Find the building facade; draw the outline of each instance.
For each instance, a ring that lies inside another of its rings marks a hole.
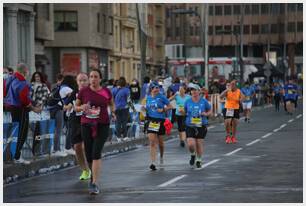
[[[244,61],[256,66],[260,69],[266,61],[267,55],[267,51],[273,52],[277,62],[285,60],[281,57],[285,56],[288,63],[289,70],[287,75],[295,75],[301,72],[302,66],[303,24],[303,3],[298,3],[287,4],[279,3],[274,3],[270,4],[209,4],[208,24],[208,31],[209,57],[212,58],[234,59],[238,57],[240,52],[240,37],[242,40],[243,49],[242,56]],[[199,18],[203,4],[178,4],[166,7],[166,33],[167,55],[173,59],[196,58],[202,58],[201,33],[201,23]],[[171,10],[182,9],[196,11],[192,14],[183,15],[177,14],[171,14]],[[187,46],[185,52],[183,45]],[[198,17],[195,13],[199,13]]]
[[[113,18],[111,13],[112,9],[112,4],[62,4],[54,4],[54,40],[46,43],[46,57],[51,60],[48,66],[49,70],[53,70],[53,81],[55,77],[55,74],[59,73],[75,75],[81,72],[88,72],[90,68],[96,68],[101,70],[103,74],[103,78],[108,79],[108,60],[110,51],[113,46]]]

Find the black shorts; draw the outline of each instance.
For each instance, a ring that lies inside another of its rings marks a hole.
[[[240,117],[239,113],[239,109],[234,109],[234,116],[233,117],[227,116],[226,115],[226,108],[224,108],[222,112],[223,114],[224,119],[228,119],[232,118],[239,119]]]
[[[187,138],[204,139],[206,136],[207,132],[207,128],[204,124],[202,127],[192,127],[186,126],[186,134]]]
[[[152,133],[160,135],[164,135],[165,133],[165,127],[164,125],[165,119],[154,118],[148,117],[147,128],[147,134]],[[153,128],[153,125],[157,125],[157,124],[159,125],[159,129],[158,130]]]
[[[178,131],[181,132],[185,132],[186,130],[185,119],[186,121],[186,116],[176,115],[177,123],[178,127]]]
[[[72,116],[68,118],[68,135],[70,136],[72,145],[83,142],[83,140],[81,134],[81,125],[80,120],[81,122],[81,117],[79,116]]]

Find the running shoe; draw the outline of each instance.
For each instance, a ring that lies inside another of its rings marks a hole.
[[[235,136],[231,136],[233,137],[231,139],[232,143],[237,143],[237,140]]]
[[[81,176],[78,178],[81,180],[87,180],[91,178],[91,171],[90,170],[86,171],[88,170],[83,170]]]
[[[202,167],[202,162],[201,161],[197,161],[196,164],[196,168],[198,169]]]
[[[184,141],[180,141],[180,146],[184,148],[185,146],[185,142]]]
[[[250,123],[250,119],[248,119],[247,122]]]
[[[247,122],[247,118],[246,117],[244,121]]]
[[[99,187],[95,184],[91,182],[89,184],[89,194],[92,195],[97,195],[101,192],[100,191]]]
[[[195,155],[191,155],[191,157],[189,163],[192,167],[193,166],[195,162]]]
[[[149,168],[153,171],[157,170],[155,165],[153,164],[151,164]]]
[[[226,144],[228,144],[232,143],[231,137],[230,136],[226,136],[225,140]]]

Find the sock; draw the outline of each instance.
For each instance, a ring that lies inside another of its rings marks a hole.
[[[202,162],[202,157],[197,155],[196,158],[196,162]]]
[[[196,156],[196,153],[194,152],[189,153],[192,155],[190,156]]]

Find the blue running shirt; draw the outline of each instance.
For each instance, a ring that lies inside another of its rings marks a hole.
[[[161,113],[157,111],[157,109],[161,109],[170,104],[169,100],[163,95],[159,94],[154,97],[153,97],[150,95],[147,96],[146,105],[147,114],[149,117],[156,118],[165,119],[166,117],[166,113]]]
[[[183,115],[179,112],[179,108],[181,107],[184,108],[184,105],[187,100],[191,98],[191,96],[186,94],[185,95],[184,97],[181,97],[179,93],[176,93],[175,99],[176,103],[176,112],[175,114],[180,116]]]
[[[241,91],[245,97],[245,100],[242,102],[251,102],[252,100],[252,96],[255,92],[253,88],[251,87],[243,87],[241,90]]]
[[[187,126],[192,127],[202,127],[202,125],[207,125],[208,123],[207,117],[205,116],[203,116],[199,115],[203,112],[206,112],[211,109],[211,106],[206,99],[202,98],[197,102],[193,102],[193,101],[190,97],[185,103],[184,109],[185,109],[186,116],[186,120],[185,122]]]
[[[285,100],[291,99],[295,100],[297,95],[297,89],[298,89],[296,85],[292,84],[288,84],[284,86],[285,94]]]

